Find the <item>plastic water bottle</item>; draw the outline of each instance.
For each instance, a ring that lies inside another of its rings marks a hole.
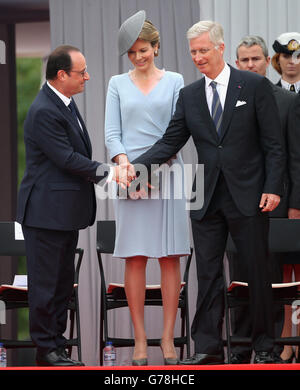
[[[6,347],[5,349],[2,343],[0,343],[0,367],[6,367],[7,365],[7,360]]]
[[[114,366],[116,362],[116,352],[114,347],[111,341],[107,341],[109,342],[106,342],[106,345],[104,349],[104,366]]]

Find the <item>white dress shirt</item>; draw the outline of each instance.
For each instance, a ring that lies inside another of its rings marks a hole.
[[[67,107],[68,107],[72,99],[64,95],[60,92],[47,81],[47,84],[56,94],[63,102]],[[78,123],[79,124],[81,131],[82,129],[83,131],[82,126],[78,118],[77,117]]]
[[[68,97],[64,95],[60,92],[47,81],[47,83],[48,87],[52,89],[56,94],[64,103],[67,106],[67,108],[71,101],[71,98]]]
[[[219,95],[220,101],[223,110],[224,108],[225,102],[230,75],[230,67],[225,63],[223,70],[221,71],[217,77],[213,80],[206,76],[205,77],[205,88],[206,96],[208,107],[211,114],[211,110],[213,98],[213,91],[211,86],[210,85],[211,81],[215,81],[217,84],[216,88]]]
[[[281,84],[284,89],[290,90],[290,86],[293,85],[294,85],[296,93],[299,93],[300,89],[300,81],[298,81],[295,83],[291,84],[286,81],[282,79],[281,80]]]

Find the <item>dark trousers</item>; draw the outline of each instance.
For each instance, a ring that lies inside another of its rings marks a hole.
[[[251,337],[251,320],[249,314],[249,308],[246,304],[235,308],[231,309],[231,317],[230,315],[232,333],[234,336],[245,337]],[[226,254],[228,259],[229,267],[229,274],[231,280],[247,282],[247,272],[244,266],[244,263],[237,253],[227,252]],[[280,253],[270,253],[269,256],[271,271],[271,277],[272,283],[282,283],[283,275],[283,265],[284,254]],[[274,304],[273,307],[274,315],[273,313],[274,323],[274,333],[276,338],[280,338],[281,336],[284,324],[284,306],[280,304]],[[234,345],[232,348],[232,353],[242,355],[246,358],[250,358],[252,352],[250,347],[246,345]],[[280,355],[283,349],[283,345],[275,345],[274,352],[278,355]]]
[[[192,226],[196,259],[198,286],[198,293],[196,311],[192,326],[191,334],[195,344],[195,353],[219,354],[223,353],[222,330],[224,311],[224,301],[223,260],[228,234],[230,232],[237,249],[246,267],[248,276],[250,303],[250,315],[252,326],[252,344],[255,351],[266,351],[270,352],[273,350],[274,338],[271,282],[268,263],[268,231],[269,225],[268,216],[258,210],[257,215],[248,217],[241,214],[235,205],[228,189],[224,178],[221,173],[212,200],[204,217],[200,220],[192,219]]]
[[[22,226],[25,241],[27,262],[29,311],[30,334],[33,341],[36,345],[38,354],[45,354],[65,345],[65,339],[63,335],[66,329],[67,319],[67,306],[72,293],[74,281],[74,264],[75,252],[78,240],[78,231],[58,231]]]

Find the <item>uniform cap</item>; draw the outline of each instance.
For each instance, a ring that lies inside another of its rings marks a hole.
[[[276,53],[281,53],[292,54],[296,51],[300,49],[300,33],[296,32],[288,32],[280,35],[275,41],[273,45],[273,48]]]

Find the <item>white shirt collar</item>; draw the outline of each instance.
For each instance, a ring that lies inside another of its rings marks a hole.
[[[72,99],[64,95],[55,88],[47,81],[47,84],[56,94],[64,103],[67,107],[70,104],[71,100]]]
[[[283,88],[289,90],[290,90],[290,86],[292,85],[296,86],[295,87],[296,92],[299,92],[300,88],[300,80],[295,83],[292,84],[282,79],[281,78],[281,83]]]
[[[206,86],[207,87],[210,85],[211,81],[214,81],[219,84],[225,86],[227,86],[229,82],[230,74],[230,68],[226,62],[223,69],[214,80],[209,78],[210,77],[205,76]]]

